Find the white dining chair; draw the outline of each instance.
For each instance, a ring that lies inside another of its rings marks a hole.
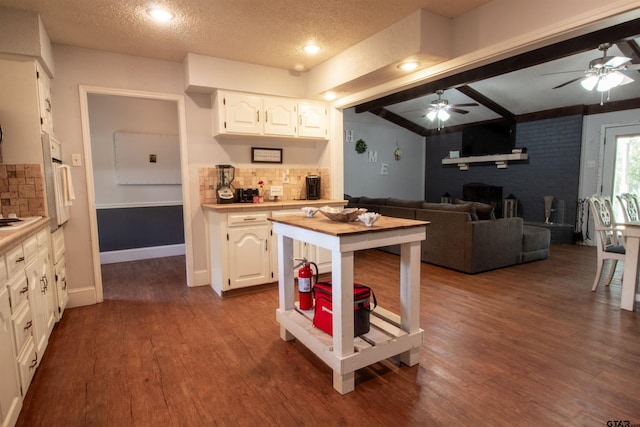
[[[616,197],[620,204],[625,218],[624,218],[626,222],[631,222],[640,221],[640,209],[638,204],[638,200],[636,195],[631,193],[623,193],[616,196]]]
[[[595,279],[591,291],[595,291],[599,283],[605,261],[610,260],[610,271],[606,283],[606,287],[611,283],[617,264],[619,260],[625,261],[625,250],[621,234],[622,228],[617,226],[614,217],[610,197],[599,195],[592,195],[588,200],[595,223],[597,250],[597,270]]]

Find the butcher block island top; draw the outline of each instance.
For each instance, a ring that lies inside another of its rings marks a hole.
[[[333,221],[316,212],[315,216],[310,218],[298,216],[290,216],[274,218],[269,218],[270,221],[277,222],[310,230],[334,236],[341,236],[365,233],[372,233],[393,230],[405,229],[415,227],[422,227],[431,223],[424,221],[414,220],[392,217],[382,216],[371,226],[366,226],[360,221],[347,222]]]
[[[269,218],[278,237],[279,307],[276,311],[276,318],[280,325],[280,338],[286,341],[297,339],[333,370],[333,388],[341,394],[352,392],[355,386],[355,371],[387,358],[398,356],[402,363],[412,366],[418,363],[423,334],[419,324],[420,280],[420,242],[426,238],[426,228],[430,222],[382,216],[370,227],[360,222],[344,222],[334,221],[317,213],[314,217],[288,216]],[[400,244],[400,279],[399,283],[400,307],[399,315],[382,308],[383,300],[370,313],[370,332],[354,337],[354,251]],[[332,336],[312,326],[314,312],[300,310],[295,301],[294,281],[294,240],[305,242],[331,251],[332,301]]]

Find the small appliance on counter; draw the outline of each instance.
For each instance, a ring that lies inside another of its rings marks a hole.
[[[234,203],[234,195],[233,191],[231,187],[231,183],[235,177],[235,168],[230,165],[216,165],[217,173],[217,203],[219,204]]]
[[[316,200],[320,199],[320,176],[316,175],[310,175],[306,177],[306,190],[307,200]]]
[[[259,190],[256,188],[242,188],[236,190],[236,198],[238,203],[253,203],[253,197],[259,195]]]

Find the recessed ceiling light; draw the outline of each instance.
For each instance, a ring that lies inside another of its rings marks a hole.
[[[321,47],[313,43],[309,43],[303,47],[303,50],[307,53],[312,55],[318,53],[321,49]]]
[[[404,71],[410,71],[414,70],[418,67],[419,63],[414,61],[410,61],[402,63],[397,67]]]
[[[336,99],[337,95],[335,92],[331,91],[327,92],[326,92],[324,96],[325,100],[331,101],[332,100]]]
[[[157,7],[152,7],[147,10],[147,14],[153,19],[158,22],[169,22],[175,18],[175,14],[168,10],[163,8]]]

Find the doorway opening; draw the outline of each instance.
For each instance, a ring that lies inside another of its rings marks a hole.
[[[193,270],[191,247],[190,206],[189,201],[184,100],[182,96],[156,93],[80,86],[80,95],[85,157],[87,164],[87,184],[93,265],[97,302],[104,301],[101,252],[119,252],[123,258],[110,261],[115,262],[173,256],[183,257],[187,286]],[[161,218],[174,224],[170,233],[151,233],[131,226],[131,221],[156,222]],[[119,244],[124,250],[108,251]],[[148,240],[141,244],[135,240]]]
[[[640,125],[609,127],[605,133],[604,157],[601,192],[611,198],[614,211],[614,217],[618,220],[624,218],[622,208],[616,200],[616,196],[626,193],[640,194]]]

